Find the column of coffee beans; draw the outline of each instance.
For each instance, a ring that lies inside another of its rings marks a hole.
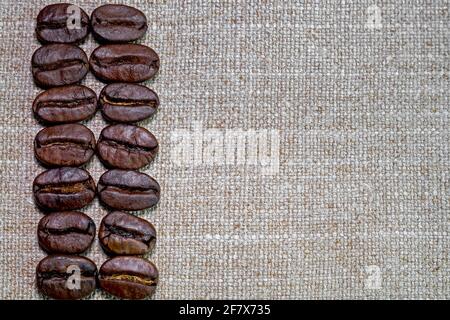
[[[158,142],[152,133],[135,123],[151,117],[159,106],[158,96],[153,90],[139,83],[151,78],[159,71],[159,58],[155,51],[144,45],[131,43],[144,35],[147,29],[147,21],[145,15],[137,9],[123,5],[104,5],[94,10],[90,18],[81,8],[68,4],[53,4],[42,9],[37,17],[36,34],[43,46],[34,52],[32,59],[32,72],[35,83],[46,90],[38,95],[33,104],[33,110],[38,122],[49,126],[37,133],[34,146],[36,158],[49,169],[36,177],[33,183],[33,191],[36,203],[46,214],[38,225],[38,240],[40,245],[49,255],[38,264],[36,272],[38,290],[47,296],[58,299],[78,299],[89,296],[95,289],[97,284],[105,291],[120,298],[140,299],[153,295],[158,281],[158,271],[155,265],[143,257],[151,252],[156,240],[156,231],[151,223],[128,212],[147,209],[157,204],[160,196],[160,187],[156,180],[139,170],[152,162],[158,151]],[[109,212],[102,220],[98,232],[98,238],[102,248],[110,257],[98,270],[94,262],[80,255],[90,247],[95,237],[96,228],[92,219],[78,210],[91,203],[96,194]],[[97,143],[93,134],[88,128],[78,122],[92,118],[99,107],[104,119],[111,124],[102,130]],[[80,167],[86,164],[96,152],[103,164],[109,169],[100,177],[97,186],[88,172]],[[79,83],[90,69],[99,80],[108,83],[101,91],[98,101],[95,92]],[[87,37],[89,29],[101,45],[94,50],[89,60],[83,50],[76,46]]]
[[[157,181],[145,173],[137,171],[150,163],[155,157],[158,151],[158,143],[153,134],[146,129],[135,124],[152,116],[160,105],[157,94],[149,88],[139,83],[151,78],[159,71],[159,58],[155,51],[144,45],[129,43],[142,37],[147,31],[147,18],[142,12],[132,7],[121,5],[105,5],[93,10],[91,17],[91,29],[95,39],[103,43],[92,52],[90,59],[90,69],[97,78],[108,83],[101,91],[98,104],[104,119],[111,124],[102,130],[97,145],[97,156],[108,169],[99,179],[97,189],[100,202],[111,210],[103,219],[99,228],[99,242],[106,253],[114,257],[104,263],[99,272],[99,285],[106,291],[121,298],[136,299],[144,298],[153,294],[158,280],[158,271],[154,264],[142,257],[153,249],[156,238],[156,231],[151,223],[128,212],[146,209],[156,205],[160,196],[160,187]]]
[[[85,120],[93,116],[97,108],[97,100],[95,92],[85,86],[77,85],[88,73],[88,59],[84,51],[77,46],[88,34],[89,19],[85,11],[80,11],[80,25],[78,29],[66,32],[55,25],[62,26],[69,5],[50,5],[41,10],[37,18],[36,29],[37,38],[44,45],[35,51],[32,57],[32,73],[36,84],[46,90],[38,95],[33,102],[33,111],[36,118],[40,123],[47,126],[36,135],[34,142],[34,150],[36,159],[48,169],[37,176],[33,183],[33,191],[36,204],[46,214],[38,224],[38,243],[49,255],[38,263],[36,271],[37,285],[41,292],[50,297],[61,299],[77,299],[92,293],[96,286],[97,267],[94,262],[80,255],[90,247],[95,237],[96,229],[94,222],[90,217],[79,211],[93,200],[96,192],[94,181],[89,172],[79,167],[86,164],[95,153],[95,137],[91,130],[78,122]],[[72,280],[71,276],[78,276],[80,281]]]

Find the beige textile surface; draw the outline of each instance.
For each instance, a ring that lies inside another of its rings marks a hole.
[[[158,232],[157,248],[150,258],[160,268],[160,281],[155,299],[210,298],[450,298],[449,260],[450,196],[449,167],[449,128],[450,20],[447,1],[193,1],[134,1],[125,2],[144,11],[149,20],[149,31],[141,41],[155,49],[161,56],[161,71],[155,79],[145,83],[159,94],[162,106],[155,117],[143,123],[160,141],[159,157],[145,171],[157,179],[162,186],[162,198],[158,207],[138,214],[154,223]],[[31,113],[31,103],[40,90],[33,85],[30,69],[30,57],[39,46],[34,36],[35,16],[48,1],[2,0],[0,4],[0,134],[0,299],[42,299],[34,285],[34,268],[44,254],[38,247],[35,232],[41,214],[34,206],[31,191],[32,179],[43,170],[35,161],[32,149],[33,138],[40,128]],[[107,211],[96,201],[84,210],[98,223]],[[107,258],[96,241],[87,255],[99,265]],[[98,112],[86,125],[98,136],[105,123]],[[105,168],[95,159],[86,167],[97,180]],[[73,1],[89,13],[104,1]],[[83,82],[99,93],[103,85],[90,74]],[[82,47],[89,55],[97,45],[91,36]],[[91,298],[111,298],[98,291]],[[233,141],[239,141],[237,151],[231,148]]]

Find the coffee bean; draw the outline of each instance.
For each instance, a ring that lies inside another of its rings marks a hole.
[[[33,103],[33,111],[37,120],[44,124],[55,124],[76,122],[85,120],[91,117],[95,114],[97,107],[97,99],[94,91],[82,85],[69,85],[60,87],[52,88],[41,93],[37,96]]]
[[[45,128],[36,135],[34,145],[36,158],[43,164],[47,166],[77,166],[82,165],[88,162],[95,152],[95,137],[91,130],[80,124],[64,124]]]
[[[87,250],[90,246],[95,236],[95,224],[93,220],[82,212],[74,211],[69,211],[65,212],[57,212],[48,214],[41,219],[38,225],[38,240],[41,247],[49,253],[78,254]]]
[[[105,119],[114,122],[124,122],[126,123],[140,121],[152,116],[156,111],[159,105],[159,99],[154,91],[144,86],[136,84],[120,83],[113,83],[104,87],[100,94],[99,101],[99,106]]]
[[[144,219],[140,218],[124,212],[114,211],[105,216],[102,221],[99,230],[99,241],[105,251],[110,254],[125,255],[142,255],[151,251],[154,247],[156,240],[156,232],[154,226],[149,222]]]
[[[36,269],[37,288],[46,296],[56,299],[80,299],[87,296],[93,292],[96,286],[97,267],[94,262],[87,258],[79,256],[61,255],[51,255],[41,260]]]
[[[95,185],[94,181],[88,172],[82,169],[70,167],[64,167],[47,170],[43,172],[36,177],[33,183],[33,191],[36,203],[42,210],[60,211],[80,209],[90,203],[95,198]]]
[[[109,167],[123,169],[138,169],[145,166],[153,160],[157,153],[158,149],[158,143],[154,135],[144,128],[132,125],[121,124],[117,124],[106,127],[102,130],[97,145],[98,156],[103,163]]]
[[[99,273],[99,283],[101,288],[111,294],[124,299],[142,299],[153,294],[156,289],[158,281],[158,270],[154,264],[142,258],[130,256],[119,256],[106,261],[101,267]]]
[[[153,206],[158,203],[160,196],[160,186],[156,180],[144,173],[133,171],[114,169],[104,173],[100,178],[97,186],[98,194],[100,201],[108,207],[120,210],[142,210]]]
[[[159,69],[160,63],[159,58],[155,51],[147,46],[135,44],[111,44],[101,46],[94,50],[90,58],[90,68],[96,77],[106,82],[141,82],[150,79],[156,74]]]
[[[76,46],[67,44],[49,44],[41,47],[35,51],[32,57],[32,71],[34,79],[37,85],[45,88],[50,87],[59,86],[76,83],[82,80],[88,72],[88,60],[84,51]]]
[[[91,19],[91,27],[94,37],[101,42],[127,42],[136,40],[143,36],[147,29],[147,20],[144,14],[137,9],[126,5],[108,4],[99,7],[92,12]]]
[[[78,7],[67,3],[60,3],[46,6],[39,13],[37,17],[36,34],[39,41],[43,43],[69,43],[74,44],[79,43],[87,37],[89,25],[89,18],[85,11]],[[74,17],[79,17],[78,22]]]

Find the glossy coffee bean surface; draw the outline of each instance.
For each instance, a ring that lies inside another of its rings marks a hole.
[[[142,255],[151,251],[155,245],[156,239],[156,232],[154,226],[146,220],[135,216],[131,214],[119,211],[114,211],[105,216],[100,224],[99,233],[99,240],[102,247],[107,253],[115,255]]]
[[[126,83],[113,83],[104,87],[100,94],[99,101],[99,107],[105,119],[112,122],[129,123],[143,120],[153,115],[156,111],[159,105],[159,99],[156,93],[152,90],[142,85]]]
[[[111,44],[107,45],[103,45],[94,50],[89,61],[91,70],[96,77],[105,82],[129,82],[127,83],[141,82],[150,79],[158,72],[160,65],[160,61],[156,52],[152,49],[144,45],[136,44]]]
[[[44,216],[40,221],[38,225],[38,240],[42,249],[49,253],[74,254],[79,254],[87,250],[92,243],[95,237],[96,230],[94,221],[84,213],[76,211],[68,211],[66,212],[55,212]]]
[[[40,11],[37,17],[36,28],[36,34],[39,41],[44,44],[53,43],[63,43],[74,44],[82,42],[88,34],[89,28],[89,18],[85,11],[74,5],[66,3],[59,3],[57,4],[52,4],[45,7]],[[74,16],[79,17],[79,19],[75,20]]]
[[[74,45],[64,44],[50,44],[41,47],[36,50],[32,57],[32,73],[36,84],[41,87],[46,88],[72,84],[80,82],[87,74],[89,67],[87,56],[82,49]]]
[[[42,294],[55,299],[80,299],[89,295],[95,290],[96,286],[97,267],[94,262],[87,258],[73,255],[50,255],[40,261],[36,269],[36,283],[39,290]]]
[[[97,187],[98,194],[100,201],[108,207],[114,209],[131,211],[132,210],[141,210],[149,208],[157,204],[160,198],[160,186],[156,180],[144,173],[136,171],[114,169],[106,172],[99,179]]]
[[[81,85],[68,85],[49,89],[39,94],[35,99],[32,106],[35,117],[38,121],[46,125],[69,123],[81,121],[91,118],[95,114],[97,107],[97,98],[95,92],[89,88]]]
[[[48,211],[63,211],[74,210],[82,208],[91,202],[95,196],[95,182],[87,171],[79,168],[69,167],[61,167],[47,170],[38,175],[33,182],[33,191],[36,204],[43,210]]]
[[[139,126],[123,124],[117,124],[106,127],[102,130],[97,145],[97,153],[101,161],[109,168],[114,168],[132,170],[142,168],[151,162],[155,157],[158,151],[158,143],[153,134],[144,128]]]
[[[88,162],[95,153],[95,137],[91,130],[80,124],[63,124],[44,128],[35,136],[34,147],[36,157],[43,165],[50,166],[79,166]]]
[[[91,19],[91,28],[95,38],[101,42],[128,42],[136,40],[142,37],[147,30],[147,20],[144,14],[139,10],[129,6],[117,4],[108,4],[99,7],[92,12]]]
[[[142,299],[150,296],[155,292],[158,281],[158,271],[155,265],[149,261],[140,257],[126,256],[119,256],[106,261],[101,267],[99,273],[99,283],[101,288],[112,295],[125,299]]]

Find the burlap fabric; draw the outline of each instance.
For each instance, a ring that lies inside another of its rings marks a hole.
[[[153,132],[160,142],[160,155],[145,171],[157,179],[162,186],[162,198],[158,207],[138,214],[154,223],[158,232],[157,248],[150,258],[160,269],[160,283],[155,299],[264,298],[450,298],[449,263],[450,193],[449,170],[449,124],[450,22],[447,1],[375,1],[307,1],[126,1],[147,14],[150,28],[141,42],[153,47],[161,56],[161,71],[155,79],[145,83],[160,95],[161,107],[156,117],[141,124]],[[0,299],[42,299],[34,285],[35,266],[44,255],[36,243],[36,226],[42,214],[34,207],[31,191],[32,180],[43,169],[35,162],[32,146],[34,137],[40,128],[31,113],[31,103],[40,90],[32,83],[29,58],[39,45],[34,36],[35,16],[48,1],[3,0],[0,4],[0,133]],[[96,202],[84,210],[99,224],[106,211]],[[100,265],[106,258],[97,241],[86,255]],[[98,113],[87,125],[97,136],[106,123]],[[106,170],[95,158],[87,167],[96,180]],[[83,83],[99,93],[103,85],[90,74]],[[106,1],[75,1],[88,12]],[[82,47],[89,55],[97,45],[91,36]],[[111,298],[97,291],[91,298]]]

